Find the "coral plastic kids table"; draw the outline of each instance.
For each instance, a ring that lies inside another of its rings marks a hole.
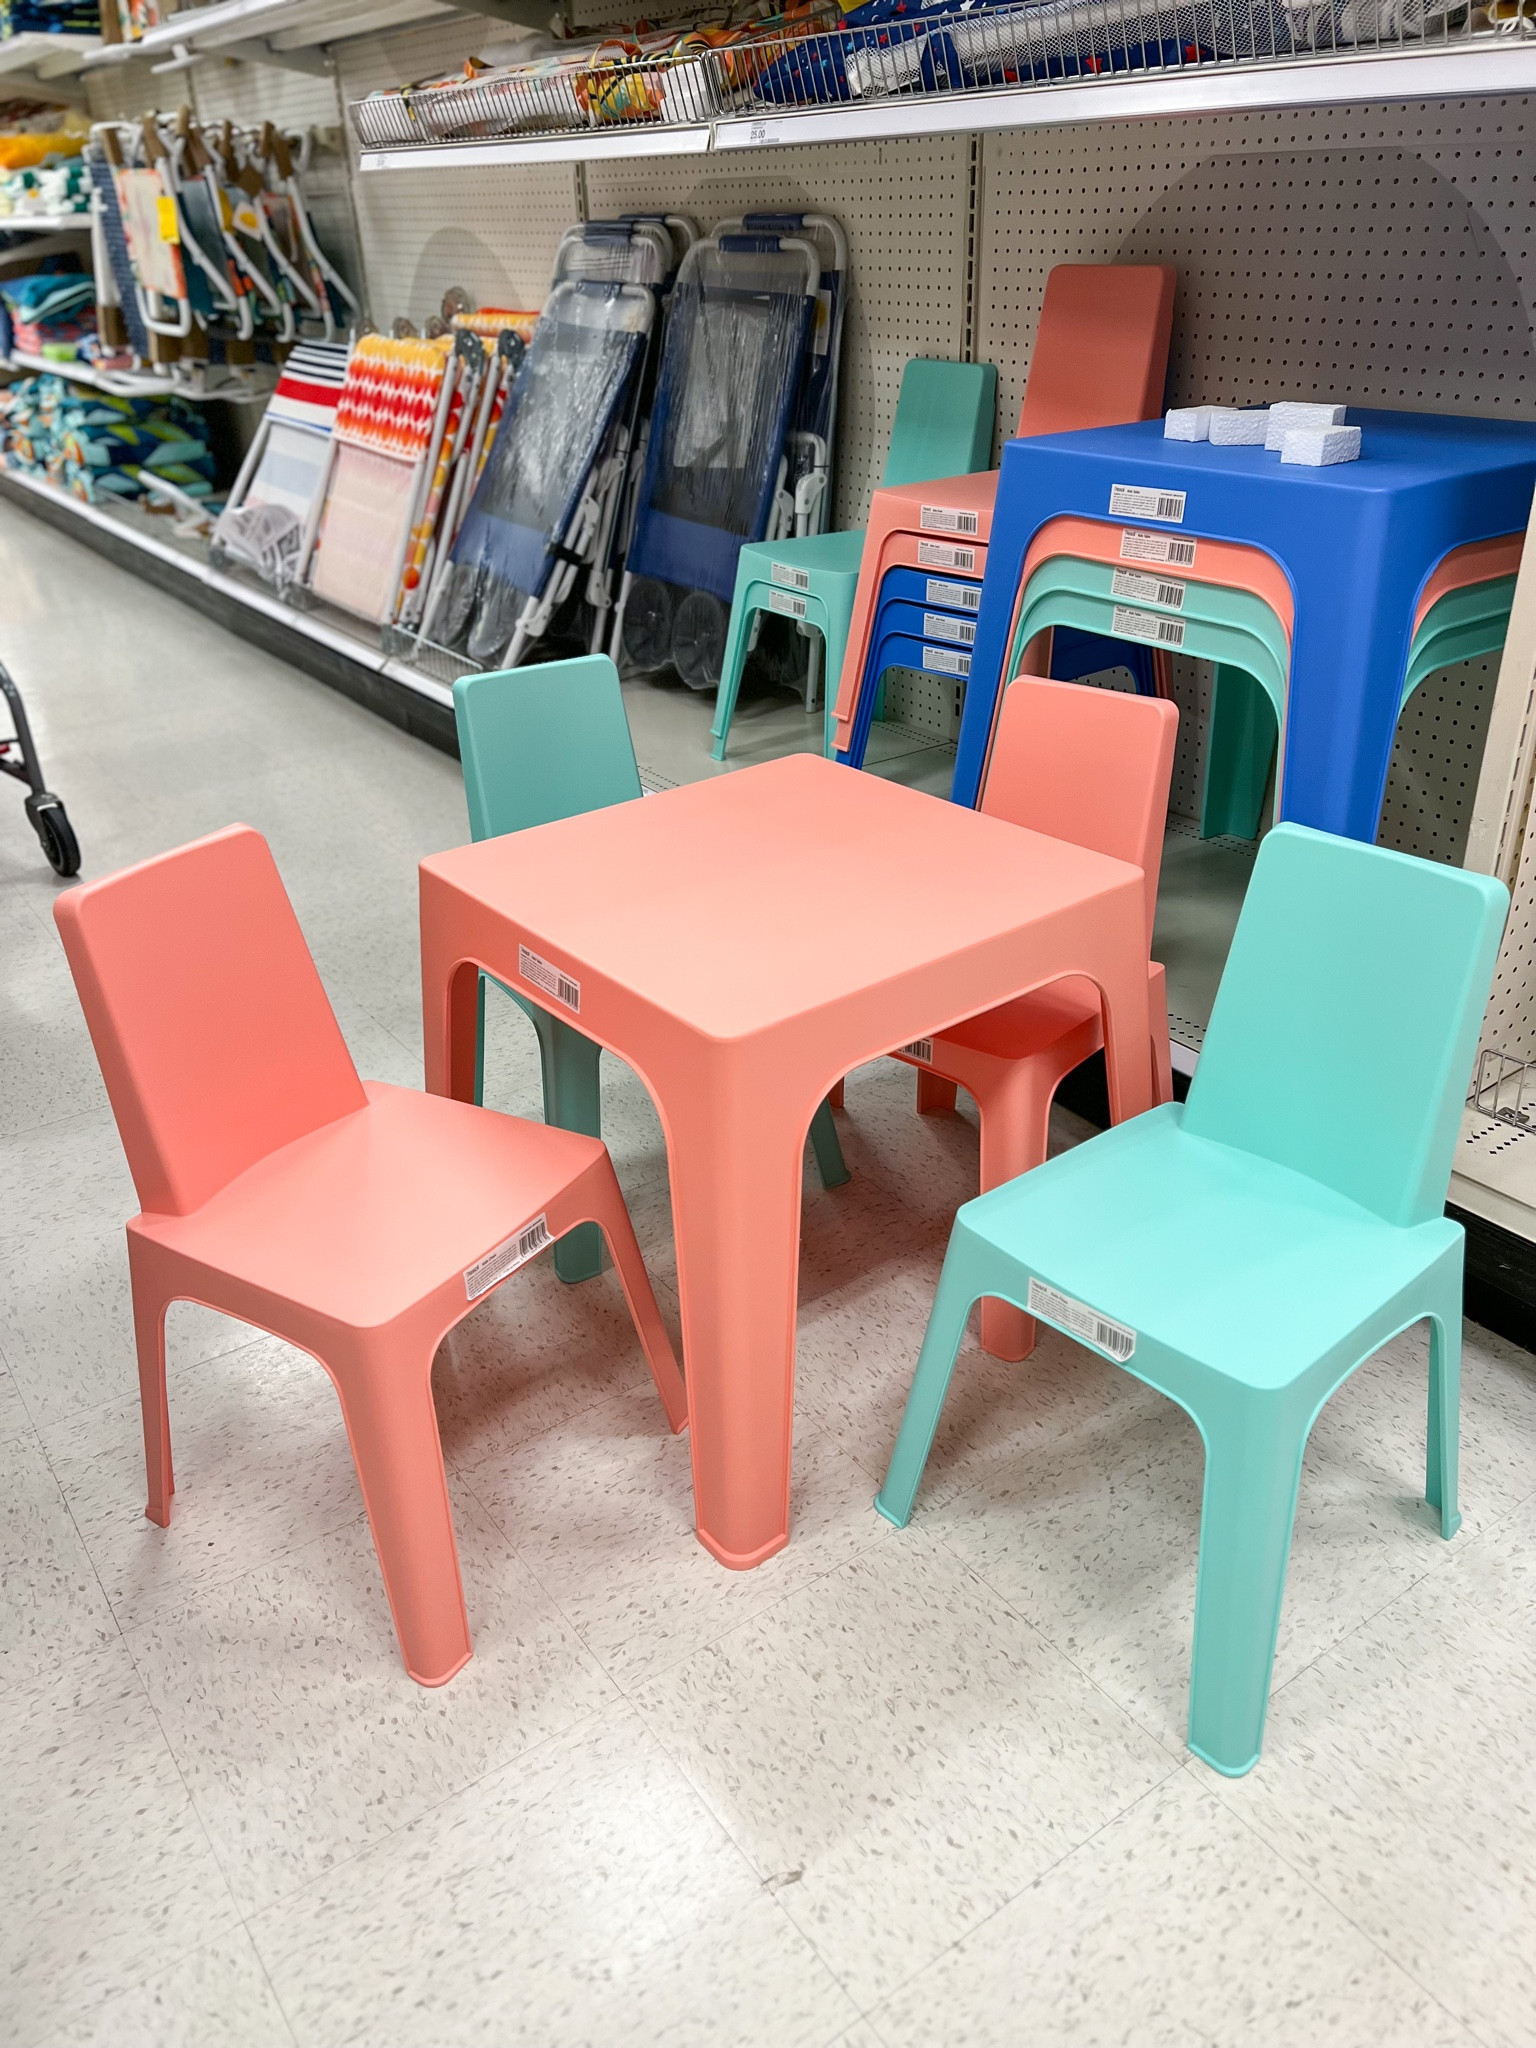
[[[473,1091],[476,975],[482,969],[566,1019],[636,1069],[657,1103],[669,1153],[699,1538],[728,1567],[755,1567],[787,1542],[802,1152],[813,1112],[835,1083],[861,1063],[1070,974],[1087,976],[1102,990],[1111,1103],[1118,1120],[1152,1105],[1143,878],[1139,868],[806,754],[432,856],[419,870],[427,1088],[468,1101]]]

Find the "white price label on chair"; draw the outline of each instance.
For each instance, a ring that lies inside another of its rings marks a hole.
[[[769,609],[774,612],[802,619],[807,616],[807,598],[778,588],[768,591]]]
[[[923,633],[925,638],[951,641],[964,646],[973,646],[976,636],[975,620],[958,618],[946,613],[925,611],[923,618]]]
[[[920,507],[920,525],[922,529],[976,536],[979,532],[979,514],[975,511],[928,505]]]
[[[1197,544],[1195,539],[1126,528],[1121,531],[1119,552],[1122,560],[1152,562],[1187,568],[1192,567],[1195,561]]]
[[[1142,571],[1117,568],[1112,575],[1112,596],[1127,597],[1181,611],[1187,595],[1187,585],[1181,581],[1159,577]]]
[[[1185,621],[1116,605],[1113,610],[1111,631],[1113,636],[1174,648],[1182,647],[1185,636]]]
[[[922,651],[922,666],[925,671],[969,678],[971,667],[971,656],[950,648],[925,645]]]
[[[920,566],[940,567],[962,572],[973,571],[976,565],[976,550],[929,540],[919,540],[917,551]]]
[[[541,1214],[464,1271],[464,1280],[467,1299],[474,1301],[534,1257],[551,1242],[546,1214]]]
[[[1137,1339],[1135,1330],[1105,1317],[1085,1303],[1068,1296],[1032,1277],[1028,1287],[1028,1309],[1030,1314],[1040,1316],[1107,1353],[1123,1364],[1134,1354]]]
[[[771,581],[776,585],[799,591],[807,591],[810,586],[810,574],[807,569],[790,564],[776,561],[771,564]]]
[[[973,613],[979,610],[980,590],[976,585],[931,578],[926,580],[925,602]]]

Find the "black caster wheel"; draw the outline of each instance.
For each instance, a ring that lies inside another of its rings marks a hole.
[[[674,608],[674,595],[669,586],[653,578],[636,578],[625,601],[622,638],[623,651],[628,662],[637,670],[648,671],[664,667],[671,658]]]
[[[69,878],[78,874],[81,863],[80,848],[60,799],[47,792],[25,799],[25,809],[51,867],[62,877]]]
[[[672,657],[679,674],[689,687],[698,691],[716,689],[721,676],[728,625],[728,611],[719,599],[709,592],[693,591],[679,605],[673,626]]]

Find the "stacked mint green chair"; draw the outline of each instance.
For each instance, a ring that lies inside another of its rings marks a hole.
[[[605,654],[463,677],[454,684],[454,708],[472,840],[477,841],[640,798],[643,793],[617,670]],[[562,1128],[601,1137],[599,1065],[601,1049],[596,1043],[499,981],[497,985],[531,1018],[539,1043],[546,1122]],[[557,1241],[554,1254],[556,1270],[567,1283],[589,1279],[601,1270],[601,1236],[597,1225],[582,1225]],[[812,1125],[812,1142],[822,1180],[830,1188],[849,1179],[829,1107],[823,1102]],[[479,976],[474,1100],[483,1101],[485,974]]]
[[[760,613],[778,612],[820,633],[828,706],[841,672],[863,550],[863,530],[745,544],[741,549],[712,732],[714,759],[724,760],[742,674]],[[884,487],[973,473],[990,465],[995,416],[997,374],[994,366],[913,358],[905,365],[882,483]],[[824,714],[824,752],[831,755],[830,713]],[[807,673],[807,709],[812,701],[814,666]]]
[[[1188,1746],[1219,1772],[1238,1777],[1258,1761],[1304,1447],[1322,1405],[1351,1372],[1396,1333],[1426,1317],[1431,1321],[1426,1496],[1447,1539],[1456,1529],[1463,1230],[1443,1215],[1454,1145],[1509,898],[1498,881],[1284,823],[1263,840],[1188,1098],[1126,1121],[960,1209],[891,1464],[875,1505],[898,1527],[908,1522],[970,1311],[983,1296],[1004,1299],[1076,1337],[1181,1405],[1199,1426],[1206,1453],[1188,1726]]]

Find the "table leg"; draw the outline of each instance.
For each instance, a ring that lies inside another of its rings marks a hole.
[[[1143,911],[1136,905],[1124,918],[1124,929],[1114,935],[1121,943],[1114,944],[1108,931],[1098,967],[1093,974],[1103,997],[1106,1070],[1112,1122],[1119,1123],[1154,1106],[1155,1096]]]
[[[465,1101],[474,1101],[479,1030],[479,971],[473,962],[464,960],[464,948],[428,896],[424,876],[421,924],[424,1066],[426,1091]]]
[[[668,1141],[698,1538],[725,1566],[746,1570],[762,1562],[788,1541],[796,1306],[803,1150],[811,1116],[764,1075],[742,1075],[714,1089],[695,1072],[659,1100]]]

